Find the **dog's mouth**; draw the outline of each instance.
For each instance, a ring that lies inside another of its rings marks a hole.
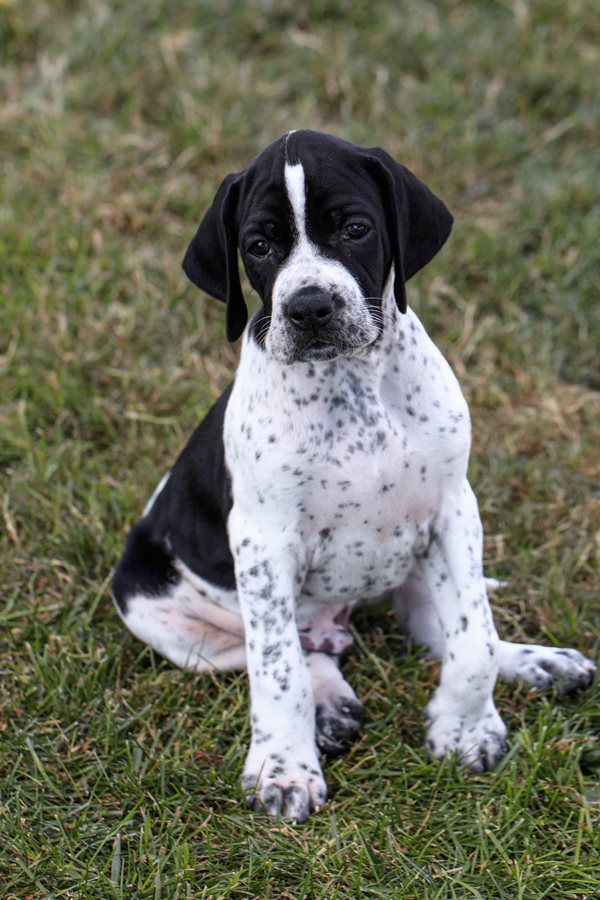
[[[378,341],[382,332],[382,325],[365,316],[358,316],[348,322],[337,321],[327,326],[310,331],[306,329],[301,332],[278,320],[271,321],[271,326],[265,340],[265,348],[276,359],[287,364],[298,362],[327,362],[340,358],[353,358],[363,353],[367,353]]]
[[[342,351],[340,347],[335,344],[322,340],[316,340],[308,346],[297,350],[296,361],[330,361],[342,355]]]
[[[333,343],[320,340],[312,342],[311,344],[300,348],[296,346],[286,361],[290,363],[299,362],[331,361],[340,357],[351,358],[358,356],[363,352],[367,352],[377,343],[379,336],[370,341],[358,343]]]

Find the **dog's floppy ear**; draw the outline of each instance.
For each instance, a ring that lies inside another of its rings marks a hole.
[[[443,202],[430,191],[420,180],[383,150],[374,148],[367,151],[368,167],[378,182],[381,190],[387,220],[386,224],[392,241],[392,249],[395,272],[394,291],[397,304],[401,312],[405,312],[407,307],[405,283],[434,257],[448,238],[453,224],[453,217]]]
[[[247,321],[247,310],[241,287],[238,268],[236,216],[241,175],[234,174],[226,177],[218,190],[214,200],[201,222],[195,235],[189,245],[182,264],[185,274],[199,288],[227,305],[226,318],[226,333],[229,341],[235,341],[242,333]]]

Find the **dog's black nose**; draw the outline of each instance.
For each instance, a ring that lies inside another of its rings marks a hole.
[[[313,287],[306,287],[296,291],[288,301],[285,310],[285,315],[297,329],[311,331],[315,333],[329,322],[334,312],[334,302],[332,297],[327,291]]]

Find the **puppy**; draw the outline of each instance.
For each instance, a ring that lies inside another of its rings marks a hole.
[[[471,435],[469,413],[454,373],[407,304],[405,283],[434,257],[449,237],[453,219],[443,201],[381,149],[363,149],[326,134],[296,130],[275,141],[241,172],[226,177],[188,249],[182,266],[194,285],[226,304],[227,337],[233,342],[245,331],[236,380],[218,400],[160,485],[130,534],[114,580],[113,593],[120,615],[131,632],[177,665],[200,671],[247,667],[250,681],[252,738],[242,778],[252,805],[300,822],[327,800],[319,754],[341,751],[356,734],[362,706],[339,670],[339,656],[350,643],[349,617],[356,604],[386,599],[395,609],[409,635],[441,660],[440,682],[425,710],[427,748],[435,758],[451,754],[476,771],[495,765],[505,750],[506,729],[493,703],[497,675],[543,688],[558,683],[565,691],[590,685],[595,667],[577,651],[501,642],[492,620],[482,568],[482,531],[476,499],[466,478]],[[238,272],[238,250],[250,282],[263,304],[249,324]]]

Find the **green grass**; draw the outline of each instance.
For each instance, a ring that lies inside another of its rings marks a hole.
[[[362,641],[350,652],[344,668],[367,708],[360,739],[347,756],[325,766],[332,799],[318,815],[297,828],[248,813],[237,785],[248,737],[246,677],[203,678],[173,670],[123,632],[106,588],[127,529],[192,428],[231,377],[237,352],[223,342],[223,308],[197,294],[179,271],[184,248],[223,175],[242,166],[269,141],[290,128],[308,125],[366,145],[380,144],[423,177],[457,214],[456,230],[440,257],[410,285],[410,300],[457,370],[474,413],[472,475],[485,522],[487,570],[511,583],[493,602],[502,636],[567,644],[597,655],[600,643],[599,583],[600,263],[598,187],[600,23],[599,0],[352,2],[237,1],[0,0],[0,338],[1,404],[0,809],[0,893],[3,898],[464,898],[592,898],[599,892],[600,761],[598,687],[579,697],[558,700],[500,686],[497,701],[510,726],[511,750],[498,770],[480,777],[426,760],[420,713],[436,679],[435,667],[403,652],[402,639],[387,614],[361,617]]]

